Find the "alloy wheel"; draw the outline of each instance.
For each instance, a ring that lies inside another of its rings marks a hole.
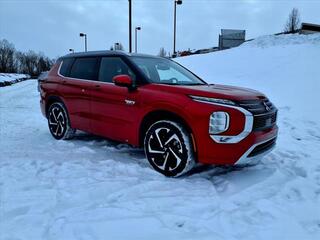
[[[189,137],[186,131],[181,126],[176,123],[168,121],[159,121],[151,126],[148,131],[145,138],[145,150],[147,158],[152,167],[159,172],[167,176],[178,176],[186,172],[191,169],[194,164],[194,161],[192,148],[190,145]]]
[[[62,108],[59,105],[55,105],[50,108],[50,109],[48,117],[48,122],[50,130],[52,134],[55,138],[59,139],[63,137],[66,131],[67,126],[66,117],[64,112]]]

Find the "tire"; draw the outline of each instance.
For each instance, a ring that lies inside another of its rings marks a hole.
[[[144,143],[144,148],[146,156],[150,164],[155,170],[164,175],[168,177],[177,177],[182,175],[192,169],[195,164],[195,160],[191,137],[187,130],[181,124],[171,121],[166,120],[162,120],[154,123],[148,130],[145,136]]]
[[[48,125],[50,132],[55,139],[59,140],[63,139],[64,140],[70,139],[74,136],[75,130],[70,127],[70,121],[65,107],[62,103],[58,102],[54,102],[56,103],[51,104],[48,110],[47,117],[48,121]]]

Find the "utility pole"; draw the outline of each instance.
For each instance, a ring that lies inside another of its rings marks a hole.
[[[129,51],[131,54],[132,50],[132,1],[130,0],[128,0],[129,4]]]
[[[173,56],[177,55],[176,54],[176,5],[180,5],[182,4],[182,0],[174,0],[174,37],[173,52]]]

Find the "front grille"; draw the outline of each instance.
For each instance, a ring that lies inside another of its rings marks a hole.
[[[259,116],[254,116],[253,129],[255,131],[267,129],[273,127],[276,123],[277,116],[277,112],[276,111],[270,114],[266,114]]]
[[[277,110],[275,106],[267,99],[265,98],[266,99],[254,100],[246,100],[240,101],[238,102],[239,106],[240,106],[252,113],[254,117],[253,127],[253,131],[259,131],[271,128],[276,124],[277,116]]]
[[[268,113],[273,111],[276,110],[275,106],[267,99],[263,99],[259,100],[246,100],[240,101],[238,102],[240,106],[244,108],[250,112],[254,115],[258,115]]]
[[[276,138],[274,138],[266,142],[255,147],[252,152],[247,156],[249,157],[253,157],[258,155],[269,150],[270,149],[275,146],[276,142]]]

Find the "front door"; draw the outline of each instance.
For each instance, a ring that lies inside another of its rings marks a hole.
[[[98,80],[91,93],[91,127],[93,133],[104,136],[108,138],[125,142],[129,142],[133,141],[134,134],[132,134],[134,130],[133,125],[138,115],[139,107],[139,90],[129,91],[127,87],[116,86],[112,81],[113,77],[117,75],[124,74],[130,75],[135,82],[135,76],[126,63],[119,57],[112,57],[102,57],[101,60]]]

